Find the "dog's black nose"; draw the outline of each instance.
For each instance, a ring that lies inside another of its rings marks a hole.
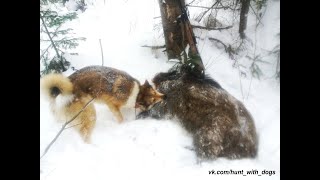
[[[167,99],[167,95],[164,95],[163,98],[163,100],[166,100]]]

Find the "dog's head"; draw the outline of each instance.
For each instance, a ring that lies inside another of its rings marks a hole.
[[[143,111],[149,110],[151,108],[157,103],[161,101],[165,98],[165,95],[157,91],[151,86],[147,80],[146,80],[144,84],[140,86],[140,90],[137,99],[136,104],[136,108],[140,108]]]

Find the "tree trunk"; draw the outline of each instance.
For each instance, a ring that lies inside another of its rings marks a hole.
[[[239,29],[239,33],[241,38],[244,39],[246,36],[244,31],[246,30],[247,24],[247,18],[249,10],[250,4],[250,0],[241,0],[241,5],[240,18]]]
[[[187,40],[183,38],[182,31],[183,31],[182,27],[177,24],[177,20],[178,16],[182,14],[182,12],[179,4],[179,0],[168,0],[164,1],[162,0],[158,0],[161,14],[163,29],[165,39],[167,56],[168,56],[168,59],[173,59],[177,58],[180,59],[180,55],[183,51],[185,48],[187,44]]]
[[[197,76],[204,77],[204,67],[196,45],[196,40],[190,23],[188,17],[184,0],[158,0],[160,8],[161,15],[164,35],[165,38],[166,48],[168,59],[181,59],[182,52],[188,58],[183,58],[182,63],[189,65],[193,74],[194,72]],[[186,55],[185,49],[189,44],[189,51]]]

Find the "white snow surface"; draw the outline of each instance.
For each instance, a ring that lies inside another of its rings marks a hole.
[[[40,178],[44,180],[79,180],[86,179],[95,180],[118,179],[161,179],[165,178],[194,179],[280,179],[280,83],[268,75],[274,73],[274,65],[263,66],[266,76],[260,80],[255,78],[239,76],[239,69],[232,67],[234,61],[230,59],[223,49],[218,49],[211,41],[197,39],[201,56],[207,68],[206,72],[221,84],[233,96],[243,102],[254,118],[259,138],[259,150],[257,159],[228,160],[223,158],[198,164],[194,151],[189,150],[192,146],[192,137],[178,124],[172,120],[157,120],[153,119],[135,120],[135,110],[123,110],[124,120],[123,124],[118,124],[115,118],[105,105],[95,104],[97,112],[97,122],[92,138],[92,144],[84,144],[75,129],[68,129],[64,131],[48,152],[40,161]],[[160,50],[152,50],[141,45],[163,45],[164,41],[162,35],[161,18],[153,18],[161,15],[157,0],[142,0],[138,1],[128,0],[87,0],[88,8],[84,13],[79,12],[79,18],[65,24],[65,27],[73,28],[76,35],[88,38],[73,51],[79,52],[79,56],[71,55],[66,57],[76,69],[91,65],[101,65],[101,55],[99,41],[101,39],[104,55],[104,65],[124,70],[140,81],[151,80],[156,73],[168,70],[174,64],[167,61],[166,55]],[[256,35],[259,48],[271,50],[279,41],[274,36],[279,32],[280,2],[269,0],[265,14],[262,20],[263,26],[259,27]],[[60,129],[63,122],[56,121],[49,110],[49,102],[40,94],[40,155]],[[210,32],[196,30],[195,34],[202,37],[209,36],[228,41],[233,30],[223,32],[215,31]],[[218,171],[223,170],[243,171],[258,170],[260,175],[212,175],[208,172],[212,170]],[[250,11],[247,34],[250,38],[254,39],[254,15]],[[275,171],[272,175],[262,174],[262,170]],[[64,73],[69,76],[73,71],[71,69]]]

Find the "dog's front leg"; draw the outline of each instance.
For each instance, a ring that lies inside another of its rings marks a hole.
[[[123,117],[119,107],[115,105],[112,105],[108,104],[108,106],[110,110],[114,115],[116,118],[118,122],[118,123],[122,123],[123,121]]]

